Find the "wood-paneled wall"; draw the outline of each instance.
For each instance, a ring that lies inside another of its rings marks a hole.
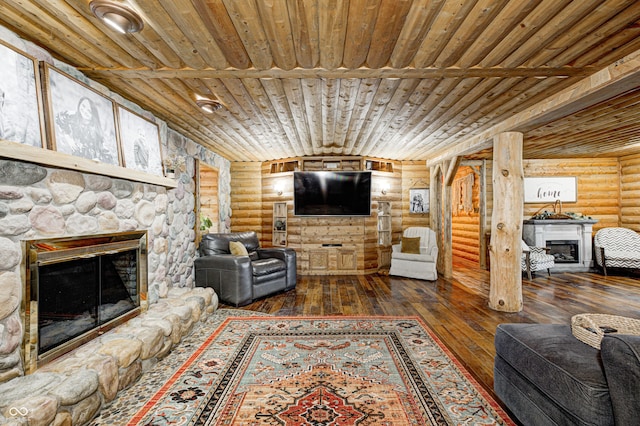
[[[595,233],[599,228],[617,226],[620,222],[620,182],[619,161],[614,158],[589,158],[585,159],[545,160],[524,160],[523,165],[525,177],[542,176],[575,176],[577,180],[577,203],[563,203],[562,208],[563,212],[581,213],[599,220],[593,227]],[[524,208],[524,218],[528,219],[541,209],[552,211],[554,206],[538,203],[525,203]]]
[[[477,267],[480,263],[480,241],[479,237],[480,227],[480,168],[475,168],[468,166],[462,166],[458,170],[454,179],[454,184],[469,175],[473,175],[472,200],[472,210],[466,211],[453,209],[452,224],[452,247],[453,263]],[[453,199],[452,204],[460,201]]]
[[[400,220],[402,229],[412,226],[429,226],[430,222],[430,213],[424,213],[418,214],[414,213],[410,213],[410,199],[409,194],[411,188],[429,188],[430,184],[430,173],[424,161],[402,161],[402,208]],[[400,241],[400,234],[394,240],[395,241]]]
[[[357,219],[358,237],[344,230],[347,225],[355,225],[346,218],[325,218],[321,221],[293,216],[293,172],[271,173],[270,163],[236,162],[231,164],[232,188],[232,231],[254,230],[258,232],[263,246],[270,246],[272,239],[272,209],[274,201],[287,202],[288,208],[287,238],[289,247],[302,251],[304,245],[321,245],[341,238],[353,244],[356,238],[358,271],[375,271],[377,267],[377,201],[391,201],[393,243],[399,243],[403,228],[411,226],[429,226],[429,214],[409,214],[409,189],[414,188],[429,188],[429,170],[423,161],[395,162],[393,173],[372,171],[372,213],[370,217]],[[578,202],[563,204],[563,212],[578,212],[599,220],[594,226],[594,232],[603,227],[624,226],[640,231],[640,155],[620,159],[611,159],[524,160],[524,176],[577,176]],[[485,169],[486,217],[481,219],[478,207],[481,201],[480,168],[461,166],[456,179],[467,173],[475,173],[473,192],[474,211],[467,214],[460,214],[452,218],[454,262],[479,265],[481,260],[480,221],[486,221],[486,229],[490,232],[493,203],[492,161],[488,160]],[[523,217],[527,219],[541,209],[553,209],[543,204],[525,204]],[[340,230],[342,238],[326,229]],[[277,194],[275,187],[283,189],[282,195]],[[382,194],[383,185],[389,188],[386,194]]]
[[[640,202],[636,192],[640,186],[640,156],[626,157],[621,163],[616,158],[601,158],[550,160],[523,160],[524,177],[545,176],[575,176],[577,180],[577,203],[563,203],[563,212],[573,212],[580,213],[598,220],[593,228],[595,232],[603,227],[624,226],[640,230]],[[475,222],[473,218],[456,216],[452,222],[454,244],[453,249],[454,261],[463,263],[468,261],[475,262],[480,250],[480,232],[474,231]],[[486,215],[485,219],[487,232],[491,231],[491,220],[493,205],[493,186],[492,182],[493,164],[490,160],[486,162]],[[541,203],[524,203],[523,219],[528,219],[542,209],[552,211],[554,206]],[[476,189],[474,184],[474,206],[476,201]],[[473,252],[477,246],[477,252]]]
[[[640,155],[633,155],[624,157],[620,159],[621,180],[620,181],[620,226],[632,229],[640,233]]]
[[[263,216],[262,201],[262,176],[261,169],[262,163],[258,162],[232,162],[230,167],[231,179],[231,229],[233,232],[256,231],[261,239],[262,237]]]

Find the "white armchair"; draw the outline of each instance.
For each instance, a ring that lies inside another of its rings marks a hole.
[[[433,280],[437,280],[437,272],[436,268],[438,252],[435,232],[427,227],[408,227],[403,234],[403,239],[405,242],[405,249],[403,252],[402,243],[396,244],[392,246],[390,275],[395,275],[418,279]],[[419,238],[419,243],[415,250],[407,250],[415,240],[411,241],[410,238]]]

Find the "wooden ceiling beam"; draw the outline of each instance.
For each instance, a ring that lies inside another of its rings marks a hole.
[[[555,68],[545,67],[530,68],[524,67],[504,68],[498,66],[485,68],[476,67],[466,68],[451,67],[445,68],[386,68],[374,69],[363,67],[355,69],[339,68],[335,69],[317,68],[309,69],[297,68],[290,70],[285,70],[280,68],[258,69],[254,68],[244,69],[226,69],[160,68],[156,69],[146,68],[131,68],[79,67],[78,69],[89,76],[117,76],[118,78],[143,79],[198,78],[202,79],[215,78],[355,78],[407,79],[414,78],[423,79],[456,78],[500,78],[533,77],[537,78],[554,77],[569,77],[576,76],[583,77],[594,73],[596,69],[592,67],[577,68],[564,66]]]

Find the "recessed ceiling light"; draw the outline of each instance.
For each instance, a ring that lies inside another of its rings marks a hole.
[[[222,104],[219,101],[205,98],[201,98],[196,100],[196,104],[205,112],[208,113],[213,113],[218,110],[222,108]]]
[[[123,4],[116,3],[108,0],[92,0],[89,5],[91,10],[95,16],[102,20],[106,24],[117,31],[123,34],[139,32],[144,28],[144,23],[138,14]]]

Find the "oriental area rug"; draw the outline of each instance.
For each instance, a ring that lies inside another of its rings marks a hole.
[[[418,317],[257,317],[228,317],[209,335],[196,346],[191,354],[154,394],[145,394],[146,401],[128,421],[127,425],[284,425],[288,426],[373,425],[510,425],[514,424],[492,398],[480,387]]]

